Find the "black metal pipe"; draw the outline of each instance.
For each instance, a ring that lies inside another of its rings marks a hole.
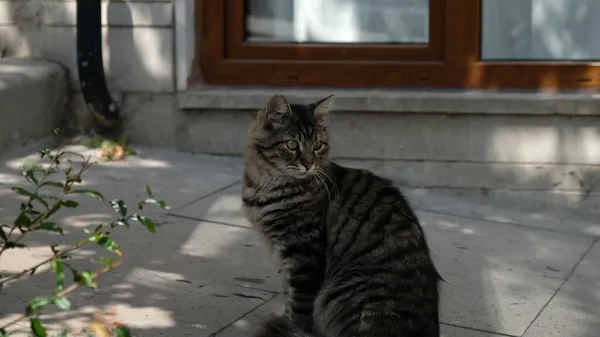
[[[95,122],[96,131],[102,134],[107,134],[114,133],[121,124],[121,115],[120,110],[111,97],[106,84],[105,74],[103,65],[102,46],[101,0],[77,0],[77,58],[80,87],[88,110],[91,114]]]

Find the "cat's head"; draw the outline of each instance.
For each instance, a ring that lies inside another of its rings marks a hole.
[[[310,177],[329,164],[329,146],[327,128],[328,115],[333,107],[333,95],[308,105],[298,104],[289,104],[282,95],[275,95],[257,115],[251,134],[249,146],[254,154],[252,160],[260,166],[281,171],[290,176],[297,178]]]

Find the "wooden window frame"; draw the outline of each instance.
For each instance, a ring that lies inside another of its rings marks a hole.
[[[515,88],[538,89],[583,89],[600,87],[600,63],[519,61],[501,62],[480,60],[480,50],[481,0],[430,0],[430,41],[428,45],[402,45],[398,46],[374,45],[272,44],[252,44],[243,42],[243,0],[196,0],[196,29],[199,33],[196,44],[196,66],[200,69],[202,80],[207,84],[244,86],[367,87],[446,88],[495,89]],[[190,77],[190,82],[199,81],[199,75]]]

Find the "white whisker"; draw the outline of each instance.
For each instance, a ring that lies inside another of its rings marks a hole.
[[[330,191],[326,183],[320,175],[321,174],[317,171],[315,175],[315,176],[321,183],[324,186],[327,193],[328,201],[331,202],[333,196],[332,196]]]

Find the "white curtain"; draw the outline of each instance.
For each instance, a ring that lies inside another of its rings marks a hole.
[[[246,25],[249,41],[271,41],[305,43],[426,43],[428,39],[428,0],[246,0],[249,1]]]
[[[487,60],[600,60],[600,0],[484,0],[482,15],[482,59]]]

